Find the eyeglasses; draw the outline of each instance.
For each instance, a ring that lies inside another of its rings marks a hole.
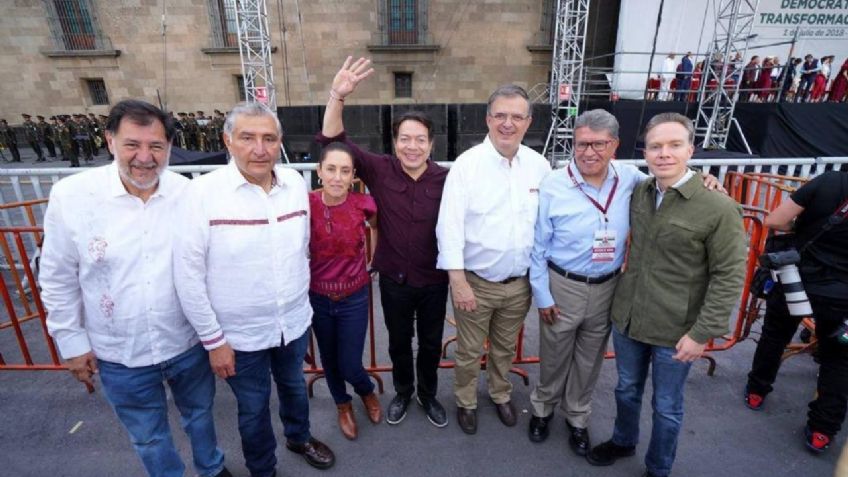
[[[498,122],[501,123],[505,122],[508,119],[515,123],[520,123],[526,120],[531,116],[527,115],[513,114],[502,113],[498,113],[494,114],[489,115]]]
[[[325,231],[329,234],[332,233],[332,224],[330,210],[325,204],[324,209],[325,227]]]
[[[590,146],[596,152],[603,152],[613,140],[600,140],[598,141],[586,142],[576,142],[574,146],[576,151],[583,152],[587,150]]]

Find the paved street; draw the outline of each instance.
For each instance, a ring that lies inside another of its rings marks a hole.
[[[550,439],[542,444],[530,443],[526,436],[529,419],[529,388],[516,375],[513,399],[521,412],[518,426],[506,429],[497,419],[494,409],[485,397],[485,379],[480,380],[479,432],[474,436],[464,435],[456,424],[452,394],[453,370],[441,370],[439,397],[449,410],[450,425],[440,430],[429,424],[420,408],[413,405],[407,418],[397,426],[367,424],[361,402],[353,403],[361,429],[358,441],[346,441],[335,424],[335,408],[323,381],[318,381],[310,404],[313,435],[326,441],[337,453],[337,465],[327,472],[318,472],[279,445],[278,468],[281,476],[319,475],[338,476],[403,476],[510,477],[518,475],[584,477],[641,476],[650,425],[649,397],[645,400],[642,421],[642,441],[637,448],[637,457],[624,459],[612,467],[594,468],[568,450],[563,418],[555,418]],[[840,436],[828,454],[814,457],[805,450],[802,439],[807,403],[814,390],[816,368],[810,356],[798,356],[786,362],[779,376],[776,392],[769,396],[764,412],[753,412],[744,407],[741,394],[754,346],[752,339],[715,355],[718,365],[715,377],[706,376],[706,362],[698,362],[692,369],[686,390],[686,415],[673,475],[690,477],[739,476],[830,476],[844,438]],[[0,372],[0,459],[4,475],[17,477],[64,476],[143,476],[142,469],[126,437],[99,389],[93,396],[64,372]],[[236,424],[236,407],[233,395],[224,382],[219,382],[216,400],[216,420],[220,442],[227,455],[227,463],[236,476],[246,477]],[[594,409],[589,426],[594,443],[610,437],[615,412],[613,394],[616,376],[613,360],[606,360],[594,398]],[[10,363],[20,359],[12,329],[0,330],[0,351]],[[388,363],[385,332],[379,307],[376,314],[378,363]],[[537,353],[537,319],[533,311],[526,320],[527,355]],[[174,434],[186,462],[190,462],[189,449],[175,412],[171,414]],[[392,396],[390,374],[383,374],[387,392],[380,397],[385,408]],[[33,343],[41,339],[37,323],[29,322],[27,336]],[[538,366],[527,365],[532,384],[537,379]],[[282,436],[279,420],[275,421],[277,436]],[[448,325],[445,337],[456,332]]]

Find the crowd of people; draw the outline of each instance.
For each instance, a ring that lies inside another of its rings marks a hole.
[[[728,62],[723,61],[721,54],[717,53],[709,60],[714,72],[725,70],[728,80],[727,84],[739,84],[739,100],[749,102],[844,102],[848,101],[848,58],[838,70],[834,65],[835,56],[829,55],[818,58],[809,53],[803,58],[791,58],[784,65],[778,56],[753,56],[744,64],[740,53]],[[650,89],[656,100],[694,101],[703,78],[705,60],[694,63],[693,54],[689,52],[677,63],[675,54],[668,54]],[[715,82],[718,78],[707,78],[708,82]]]
[[[230,164],[190,181],[167,170],[169,151],[178,129],[166,113],[143,101],[125,100],[113,107],[105,125],[106,142],[116,161],[61,180],[50,190],[39,279],[49,331],[74,377],[93,386],[95,374],[150,476],[182,476],[185,468],[174,445],[167,419],[166,380],[190,440],[195,471],[202,476],[230,476],[216,438],[213,408],[216,376],[225,380],[236,398],[242,451],[251,476],[275,477],[277,464],[269,398],[275,385],[287,448],[320,470],[335,465],[334,451],[312,435],[303,363],[312,329],[343,436],[356,440],[359,431],[349,387],[360,397],[368,422],[399,425],[414,397],[433,426],[446,427],[449,414],[437,398],[441,343],[449,294],[457,329],[453,391],[457,424],[466,435],[478,432],[478,380],[485,348],[488,397],[505,427],[519,422],[508,377],[516,344],[533,299],[538,306],[541,368],[532,396],[528,438],[539,443],[547,439],[557,408],[563,413],[572,451],[598,467],[635,454],[645,384],[651,372],[653,420],[644,476],[670,475],[682,426],[685,382],[692,363],[701,357],[709,340],[724,335],[745,276],[746,242],[740,206],[719,190],[714,177],[698,175],[686,165],[694,152],[694,130],[690,119],[675,113],[659,113],[645,126],[645,158],[652,176],[612,160],[619,143],[617,118],[602,110],[588,110],[575,119],[574,158],[565,168],[552,171],[546,159],[521,143],[533,119],[527,93],[516,84],[497,87],[487,102],[485,141],[460,154],[449,171],[432,160],[434,125],[424,112],[408,111],[393,120],[393,153],[381,154],[362,149],[344,133],[344,101],[373,73],[368,60],[348,58],[332,81],[318,142],[324,146],[317,169],[323,188],[309,194],[302,175],[279,164],[282,129],[275,113],[259,103],[240,103],[227,114],[221,129]],[[395,394],[384,412],[361,361],[368,322],[369,267],[377,271]],[[611,438],[593,447],[588,427],[593,394],[610,334],[617,358],[616,415]],[[825,449],[839,427],[818,428],[812,412],[806,444],[817,453]],[[832,417],[845,418],[845,393],[828,387],[818,396],[842,403]],[[377,230],[373,261],[367,264],[367,234]],[[350,191],[355,176],[369,188],[370,195]]]
[[[21,126],[26,143],[36,156],[35,162],[69,161],[71,167],[80,167],[80,157],[87,163],[91,163],[105,145],[105,127],[106,115],[97,115],[93,113],[51,116],[48,123],[44,116],[36,115],[37,122],[32,120],[32,115],[23,112]],[[187,113],[183,112],[176,113],[179,119],[174,118],[173,112],[168,113],[175,126],[176,133],[172,141],[174,145],[184,149],[203,152],[217,152],[223,150],[222,134],[225,114],[216,109],[212,117],[206,116],[203,111]],[[0,119],[0,160],[7,162],[22,162],[15,128],[11,127],[5,119]]]
[[[49,162],[55,159],[69,161],[72,167],[80,167],[80,156],[87,163],[93,162],[94,157],[105,144],[105,115],[97,116],[93,113],[51,116],[49,124],[41,114],[36,116],[38,122],[33,122],[30,114],[22,113],[23,121],[22,126],[26,142],[36,155],[36,162]],[[0,120],[0,155],[5,148],[11,157],[1,156],[4,162],[22,162],[15,130],[9,126],[5,118]]]

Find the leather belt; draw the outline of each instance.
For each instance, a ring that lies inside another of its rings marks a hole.
[[[547,261],[548,265],[550,269],[567,279],[568,279],[588,284],[603,284],[621,273],[621,269],[620,268],[610,273],[594,277],[586,276],[567,271],[550,261]]]
[[[485,279],[475,272],[471,271],[472,274],[485,281],[492,283],[504,284],[508,284],[520,279],[526,278],[527,274],[522,275],[518,276],[509,277],[501,281],[493,281]]]

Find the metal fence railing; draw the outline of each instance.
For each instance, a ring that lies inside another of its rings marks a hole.
[[[761,173],[800,177],[813,177],[827,170],[848,170],[848,157],[819,157],[815,158],[762,158],[692,159],[688,162],[691,167],[712,173],[721,181],[725,180],[726,174],[730,171]],[[62,178],[84,170],[79,168],[40,168],[38,169],[0,169],[0,204],[3,204],[48,198],[50,187]],[[222,166],[214,165],[202,166],[170,166],[171,171],[194,177]],[[314,171],[316,167],[316,163],[298,163],[283,165],[301,171],[308,186],[311,186]],[[0,209],[0,225],[10,226],[29,225],[22,217],[13,216],[9,211]],[[618,163],[631,164],[646,170],[645,160],[638,160],[617,160]],[[45,209],[45,204],[40,204],[35,207],[39,224]],[[443,166],[450,168],[452,162],[439,162]],[[560,162],[557,166],[563,166],[565,162]]]

